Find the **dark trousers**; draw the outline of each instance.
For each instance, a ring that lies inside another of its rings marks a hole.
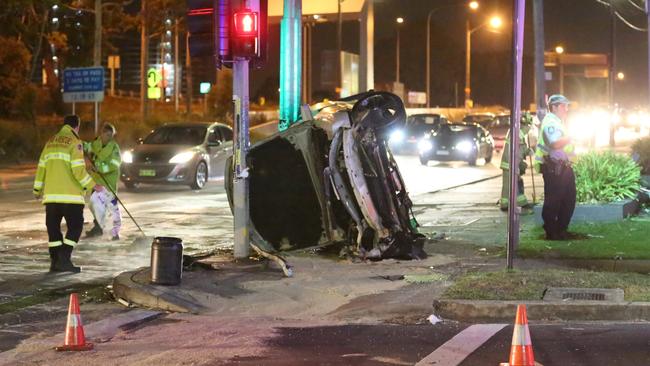
[[[46,224],[49,241],[51,243],[61,242],[61,243],[73,246],[79,241],[83,228],[83,213],[84,205],[80,204],[54,203],[46,203]],[[65,218],[67,229],[65,241],[61,231],[61,220]],[[52,246],[59,246],[57,245],[49,244]]]
[[[544,223],[544,229],[548,237],[556,239],[562,234],[566,232],[575,208],[576,198],[575,176],[571,166],[554,163],[544,163],[542,166],[542,172],[544,183],[544,203],[542,212],[542,216]]]

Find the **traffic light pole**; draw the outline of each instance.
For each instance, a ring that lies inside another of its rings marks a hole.
[[[519,171],[519,152],[521,108],[521,98],[524,34],[525,6],[525,0],[516,0],[513,12],[513,66],[512,70],[513,74],[513,84],[510,141],[509,150],[510,158],[510,189],[509,196],[507,250],[507,257],[506,266],[508,270],[513,269],[514,256],[519,244],[519,230],[520,224],[519,219],[520,211],[517,202]]]
[[[246,159],[249,146],[249,60],[245,58],[236,57],[233,63],[233,93],[234,115],[234,138],[233,157],[234,169],[233,192],[234,214],[234,257],[239,259],[248,257],[250,252],[249,219],[249,193],[248,170]]]

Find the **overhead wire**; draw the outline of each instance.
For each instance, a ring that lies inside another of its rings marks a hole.
[[[614,9],[614,13],[617,17],[619,19],[626,25],[632,29],[635,30],[643,32],[647,32],[648,30],[647,28],[643,28],[635,25],[633,24],[620,14],[616,9],[611,2],[611,0],[608,2],[601,0],[596,0],[596,2],[612,8]],[[631,3],[632,3],[632,0],[627,0]],[[646,1],[650,1],[650,0],[646,0]],[[638,4],[633,4],[636,5]]]

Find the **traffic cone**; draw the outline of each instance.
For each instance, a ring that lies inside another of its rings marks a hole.
[[[516,318],[515,322],[510,355],[508,364],[503,363],[500,365],[519,366],[534,366],[535,364],[531,340],[525,306],[520,304],[517,308]]]
[[[85,343],[85,337],[79,309],[78,298],[76,293],[71,293],[69,307],[64,345],[54,348],[58,351],[84,351],[93,349],[93,343]]]

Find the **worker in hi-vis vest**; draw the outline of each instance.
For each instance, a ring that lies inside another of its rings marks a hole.
[[[516,162],[519,168],[519,174],[517,188],[517,205],[521,207],[528,206],[529,203],[525,194],[523,177],[528,166],[526,162],[526,157],[533,152],[529,147],[528,142],[528,137],[533,121],[533,119],[529,112],[525,112],[521,118],[519,140],[519,155]],[[501,197],[499,201],[500,210],[507,211],[509,206],[510,178],[510,135],[510,131],[508,131],[503,151],[500,167],[502,170],[502,190]]]
[[[34,195],[37,199],[41,199],[46,208],[46,224],[48,235],[48,245],[50,257],[50,272],[70,272],[79,273],[81,268],[72,264],[71,259],[71,254],[81,235],[83,228],[83,211],[85,203],[85,194],[90,191],[102,191],[104,187],[96,183],[86,171],[82,143],[78,136],[80,120],[75,114],[64,117],[64,124],[60,131],[47,142],[40,156],[33,189]],[[67,230],[65,238],[61,231],[61,222],[64,217],[67,225]]]
[[[575,155],[572,141],[564,124],[567,120],[570,101],[562,95],[557,94],[551,96],[548,101],[549,110],[542,122],[534,163],[537,171],[542,173],[544,181],[544,201],[542,215],[547,240],[565,240],[569,238],[568,227],[575,208],[576,196],[575,176],[571,165],[571,161]]]

